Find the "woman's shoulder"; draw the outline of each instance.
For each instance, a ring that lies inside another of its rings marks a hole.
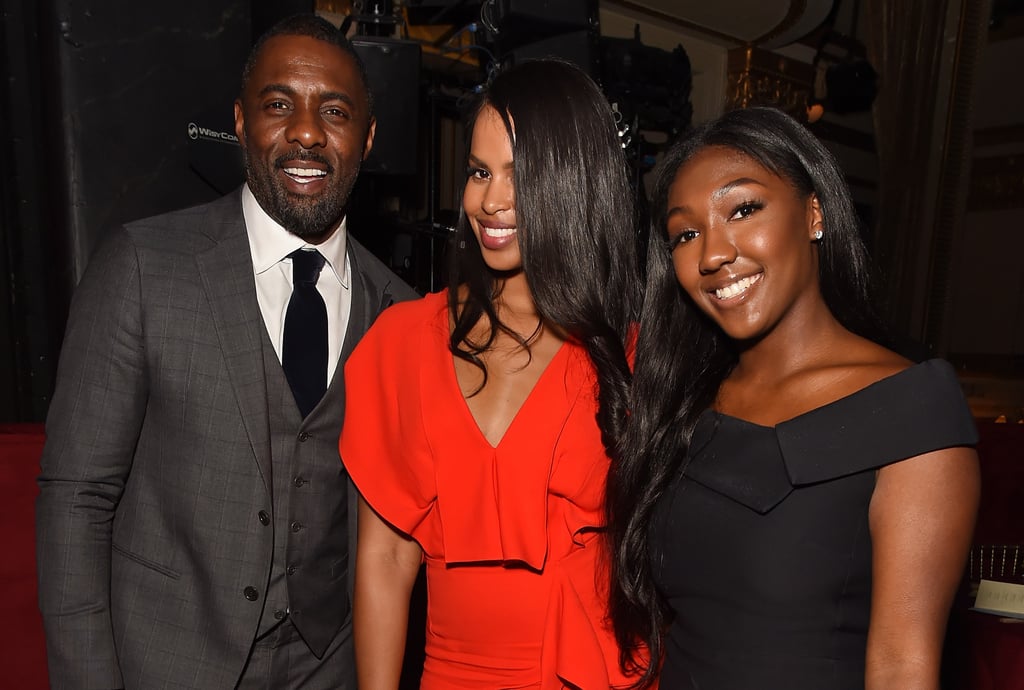
[[[896,375],[912,366],[912,362],[892,351],[852,334],[847,337],[819,344],[818,351],[803,355],[798,365],[788,367],[783,364],[773,371],[736,369],[720,387],[715,407],[717,411],[764,426],[774,426],[848,398],[880,381]]]
[[[898,375],[914,366],[914,362],[893,351],[864,338],[850,334],[849,338],[831,344],[826,354],[805,368],[798,370],[780,386],[780,397],[796,408],[792,410],[794,416],[822,407],[855,395],[877,383]]]
[[[359,341],[351,358],[357,362],[369,360],[402,360],[413,355],[436,342],[443,342],[447,335],[447,305],[445,292],[427,294],[419,299],[396,303],[383,310]]]
[[[902,355],[871,341],[856,337],[836,348],[835,353],[819,367],[808,372],[806,380],[801,387],[807,390],[817,390],[819,398],[806,406],[809,411],[836,405],[861,407],[866,404],[894,410],[908,408],[918,409],[932,407],[960,411],[966,408],[956,371],[943,359],[930,359],[917,363]]]
[[[858,400],[863,398],[885,406],[900,407],[906,406],[919,407],[931,405],[946,405],[951,402],[960,407],[965,400],[954,367],[945,360],[935,358],[916,363],[896,355],[897,359],[880,362],[866,362],[850,366],[848,370],[850,374],[843,384],[851,390],[835,397],[829,404],[841,403],[846,400]],[[921,400],[922,396],[929,396],[929,401]]]
[[[914,362],[899,354],[874,342],[855,335],[851,340],[835,350],[834,361],[829,367],[836,373],[842,375],[843,387],[849,389],[837,398],[867,387],[877,382],[898,374],[912,367]]]
[[[405,333],[442,320],[447,311],[447,289],[434,293],[429,293],[418,299],[400,302],[391,305],[380,314],[372,326],[371,331],[380,332],[384,331]]]
[[[942,359],[932,359],[904,367],[878,368],[890,374],[877,379],[878,369],[865,378],[870,383],[850,393],[777,426],[777,436],[794,483],[811,483],[854,471],[880,467],[899,460],[940,449],[977,444],[977,433],[971,413],[953,367]]]

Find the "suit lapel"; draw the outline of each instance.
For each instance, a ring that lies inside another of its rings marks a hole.
[[[213,321],[244,426],[268,493],[273,485],[267,395],[262,348],[264,326],[256,296],[251,254],[238,202],[236,218],[223,223],[224,234],[213,247],[197,256],[198,270],[213,313]]]
[[[369,327],[372,317],[376,312],[372,310],[371,301],[374,296],[370,294],[366,279],[362,272],[355,252],[350,250],[349,253],[351,269],[351,283],[352,289],[350,318],[340,355],[339,369],[341,368],[356,345]]]

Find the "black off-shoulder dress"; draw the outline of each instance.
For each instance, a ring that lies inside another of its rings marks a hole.
[[[709,410],[699,419],[683,471],[657,504],[649,533],[655,578],[674,612],[661,681],[663,690],[862,690],[871,592],[871,543],[867,515],[878,468],[933,450],[976,444],[976,429],[951,365],[930,359],[832,403],[770,428]]]

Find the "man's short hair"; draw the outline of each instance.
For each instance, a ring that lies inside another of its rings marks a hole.
[[[334,45],[350,56],[355,64],[366,93],[369,117],[373,117],[374,107],[373,94],[363,62],[353,45],[341,31],[327,20],[315,14],[302,13],[287,17],[279,21],[258,38],[250,51],[242,72],[240,94],[244,94],[256,61],[265,43],[274,36],[305,36]]]

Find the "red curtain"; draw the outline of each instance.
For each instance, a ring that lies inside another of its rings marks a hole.
[[[39,473],[39,461],[44,438],[42,425],[0,425],[0,541],[3,545],[3,556],[0,560],[0,664],[0,686],[30,690],[44,690],[48,687],[43,630],[37,602],[34,520],[34,506],[38,490],[35,480]]]

